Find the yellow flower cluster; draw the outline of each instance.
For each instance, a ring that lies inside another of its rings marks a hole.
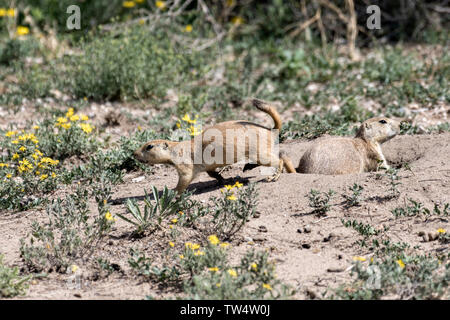
[[[76,115],[73,108],[69,108],[69,109],[66,114],[65,117],[58,117],[56,120],[55,127],[60,127],[67,130],[71,128],[72,127],[72,123],[76,123],[79,121],[85,121],[89,120],[89,116],[82,114]],[[87,123],[78,123],[78,126],[86,133],[91,133],[94,127]]]
[[[105,219],[109,221],[116,221],[116,217],[115,219],[109,211],[107,211],[105,215]]]
[[[13,8],[7,8],[9,9],[4,8],[0,8],[0,17],[6,17],[4,16],[11,17],[15,17],[16,15],[16,10]]]
[[[9,131],[5,133],[6,137],[11,139],[16,138],[10,142],[18,147],[11,148],[13,153],[11,159],[13,161],[17,161],[17,165],[15,167],[18,174],[29,173],[33,172],[41,181],[45,180],[51,176],[52,178],[56,178],[56,174],[50,170],[59,163],[59,160],[54,160],[48,157],[44,157],[43,153],[38,148],[39,141],[34,133],[26,133],[23,129],[21,134],[17,131]],[[7,180],[8,179],[12,178],[12,173],[8,172],[6,175]],[[51,171],[42,173],[42,170],[49,170]],[[34,126],[35,130],[39,128],[38,126]],[[5,167],[9,167],[9,164],[5,164]],[[30,141],[34,146],[30,145]]]
[[[137,3],[141,4],[142,3],[146,0],[135,0],[133,1],[123,1],[122,6],[125,8],[131,8],[135,7]]]
[[[239,189],[244,186],[243,185],[243,184],[236,181],[237,182],[233,185],[225,185],[225,189],[221,189],[221,192],[227,192],[231,191],[231,195],[229,195],[228,194],[227,199],[233,201],[237,200],[237,198],[234,194],[234,193],[233,189],[235,188]]]
[[[156,0],[155,5],[157,8],[162,10],[163,9],[166,7],[166,2],[164,1],[157,1]]]
[[[182,121],[188,125],[188,126],[186,129],[189,133],[192,136],[196,136],[202,133],[202,131],[198,126],[194,126],[197,124],[198,115],[196,115],[194,119],[190,119],[192,118],[187,114],[186,114],[179,120],[178,120],[176,124],[177,128],[181,128],[182,126]],[[182,127],[185,128],[185,126]]]
[[[30,31],[28,27],[22,26],[18,26],[16,30],[16,34],[19,36],[23,36],[29,34]]]

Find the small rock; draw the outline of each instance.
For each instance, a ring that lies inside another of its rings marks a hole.
[[[246,242],[253,242],[253,239],[251,237],[247,236],[245,236],[244,239]]]
[[[78,298],[81,298],[83,296],[79,293],[75,293],[74,296]]]
[[[255,242],[262,242],[266,241],[266,238],[262,237],[254,237],[253,240]]]
[[[303,245],[302,243],[302,248],[309,249],[311,248],[311,245],[308,243],[304,243]]]
[[[302,233],[302,231],[300,228],[298,229],[297,230],[298,233]]]
[[[258,231],[261,232],[265,233],[266,232],[268,231],[266,227],[263,225],[262,225],[258,227]]]
[[[303,231],[306,233],[310,233],[312,230],[311,226],[309,225],[308,225],[304,227]]]
[[[261,215],[262,214],[258,211],[256,211],[253,216],[255,218],[259,218]]]
[[[419,231],[418,234],[418,236],[422,236],[426,234],[425,233],[424,231]]]
[[[133,179],[132,180],[133,183],[137,183],[143,181],[145,178],[145,176],[141,176]]]

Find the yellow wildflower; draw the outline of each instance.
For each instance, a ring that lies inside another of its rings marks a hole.
[[[189,132],[191,136],[196,136],[200,134],[201,134],[202,131],[197,128],[193,126],[192,126],[186,130],[190,131]]]
[[[403,269],[405,266],[404,262],[400,259],[396,261],[399,266],[399,267]]]
[[[78,266],[74,265],[72,265],[71,268],[72,273],[74,273],[80,268]]]
[[[193,255],[197,256],[201,256],[205,255],[205,252],[200,250],[199,250],[193,253],[195,254]]]
[[[93,128],[90,124],[89,124],[84,123],[80,124],[81,129],[86,133],[88,133],[92,132]]]
[[[7,173],[6,178],[10,179],[12,176],[12,174],[8,174]]]
[[[264,286],[262,287],[270,291],[272,290],[272,288],[270,284],[265,284],[261,285]]]
[[[178,220],[177,218],[173,218],[172,220],[171,218],[171,222],[174,224],[175,224],[179,221]]]
[[[18,140],[14,140],[10,143],[14,144],[18,144],[20,142]]]
[[[8,131],[5,135],[6,137],[10,137],[18,133],[17,131]]]
[[[9,164],[4,163],[0,163],[0,168],[5,167],[9,167]]]
[[[46,174],[44,174],[40,176],[40,180],[42,181],[48,178],[48,175]]]
[[[363,262],[367,260],[365,257],[358,256],[354,256],[356,257],[353,257],[353,261],[359,261]]]
[[[19,158],[19,156],[16,152],[14,155],[13,153],[12,160],[15,160]]]
[[[184,259],[184,255],[180,254],[179,257],[180,259]]]
[[[233,189],[235,187],[231,185],[225,185],[224,187],[225,187],[227,191],[228,189],[228,191]]]
[[[15,17],[16,13],[15,9],[13,8],[9,8],[7,11],[7,15],[10,17]]]
[[[229,7],[233,6],[235,4],[235,0],[227,0],[226,2],[226,6]]]
[[[217,283],[216,286],[216,287],[220,288],[218,287],[221,287],[221,283]]]
[[[237,277],[237,272],[233,269],[228,269],[227,271],[229,275],[233,277]]]
[[[439,233],[446,233],[446,230],[442,228],[441,228],[436,231]]]
[[[32,129],[36,130],[40,128],[38,125],[36,125],[32,127],[34,128]]]
[[[215,245],[219,244],[220,241],[219,240],[217,236],[215,235],[210,235],[208,238],[209,242],[213,245]]]
[[[56,178],[57,175],[53,172],[52,171],[51,176],[52,178]]]
[[[135,2],[133,1],[124,1],[123,3],[123,7],[127,8],[131,8],[135,6]]]
[[[184,31],[185,29],[185,32],[192,32],[193,28],[191,24],[189,24],[185,27]]]
[[[242,24],[244,23],[244,19],[242,17],[236,16],[237,17],[233,17],[231,21],[233,24],[237,26]]]
[[[87,115],[81,114],[80,115],[81,120],[85,121],[89,120],[89,117]]]
[[[19,36],[23,36],[29,34],[29,28],[24,26],[18,26],[16,30],[17,35]]]
[[[226,242],[224,242],[220,244],[220,247],[223,248],[227,248],[230,244]]]
[[[163,9],[167,6],[166,5],[165,1],[156,1],[155,4],[158,9]]]
[[[173,229],[175,227],[173,225],[169,225],[169,229]]]
[[[237,181],[234,186],[235,187],[239,188],[238,189],[242,187],[243,185],[244,184],[240,183]]]
[[[217,267],[212,267],[208,268],[209,271],[214,272],[218,272],[219,270],[219,268]]]
[[[81,118],[77,115],[73,115],[69,117],[70,121],[77,121]]]
[[[6,16],[7,12],[8,11],[4,8],[0,8],[0,17],[2,17]]]
[[[226,199],[233,201],[237,200],[237,199],[234,194],[226,197],[228,198]]]
[[[111,220],[115,220],[110,212],[108,212],[110,211],[106,212],[105,216],[106,220],[111,221]]]
[[[26,151],[27,148],[25,146],[21,146],[19,149],[19,151],[23,152]]]
[[[251,265],[251,269],[255,271],[257,271],[257,264],[256,263],[252,263]]]
[[[176,245],[172,242],[173,241],[169,242],[170,247],[174,247]]]
[[[67,130],[68,129],[70,129],[71,125],[70,123],[65,123],[61,125],[61,127]]]
[[[56,122],[55,126],[61,126],[69,121],[68,120],[68,119],[64,117],[61,117],[57,118],[57,124]]]
[[[182,216],[183,214],[184,216],[184,212],[182,211],[177,212]]]

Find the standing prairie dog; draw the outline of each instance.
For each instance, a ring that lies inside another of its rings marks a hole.
[[[150,164],[169,164],[175,167],[179,176],[178,183],[175,190],[181,194],[199,173],[206,172],[220,183],[224,182],[222,176],[214,170],[221,167],[243,161],[252,161],[264,166],[271,166],[277,168],[276,174],[267,180],[274,181],[278,179],[284,167],[289,174],[296,172],[291,162],[285,154],[279,155],[275,148],[275,143],[282,125],[279,114],[274,107],[258,99],[252,99],[253,106],[270,115],[274,121],[274,130],[257,124],[242,120],[224,122],[208,127],[199,135],[188,141],[175,142],[166,140],[154,140],[146,143],[135,151],[134,155],[139,161]]]
[[[297,172],[302,173],[308,173],[332,175],[343,174],[358,173],[370,171],[375,171],[381,166],[387,169],[390,168],[381,150],[381,144],[396,136],[400,131],[400,124],[398,121],[383,117],[379,117],[369,119],[362,123],[354,138],[344,137],[331,137],[320,140],[305,152],[300,161]]]

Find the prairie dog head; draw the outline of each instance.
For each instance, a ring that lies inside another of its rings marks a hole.
[[[400,122],[395,120],[384,117],[375,117],[367,120],[363,122],[358,131],[356,136],[362,138],[366,140],[375,142],[379,143],[383,143],[396,136],[400,131]]]
[[[166,163],[171,160],[170,142],[165,140],[153,140],[146,143],[134,152],[134,155],[137,160],[150,164],[157,164]]]

